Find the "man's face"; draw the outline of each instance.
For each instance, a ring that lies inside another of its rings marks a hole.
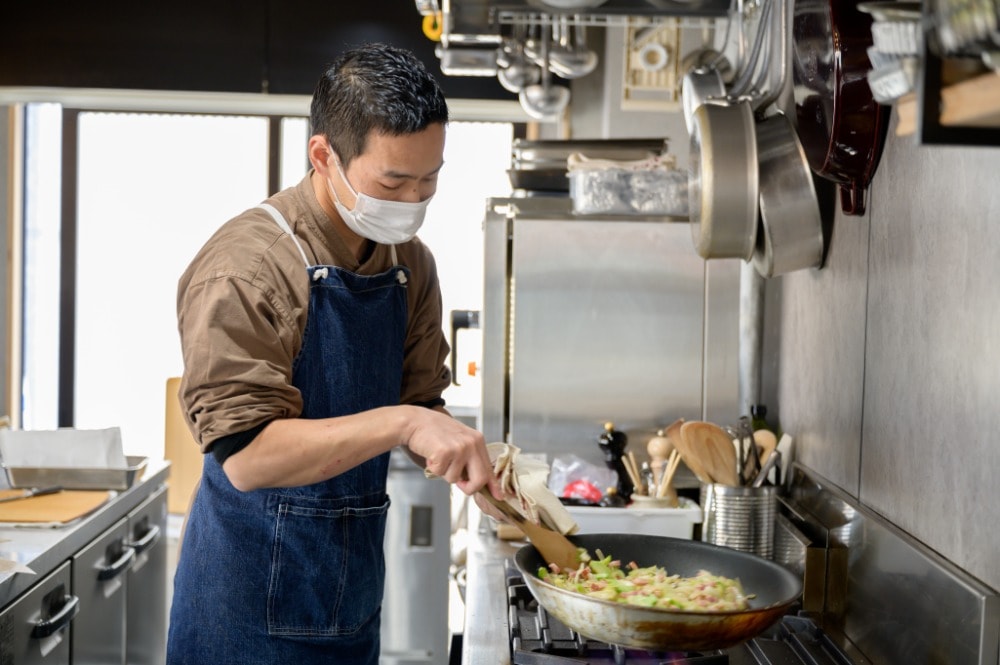
[[[428,199],[436,192],[438,174],[443,164],[445,129],[444,124],[433,124],[421,132],[396,136],[376,133],[369,134],[364,152],[358,156],[347,166],[342,165],[347,181],[355,191],[377,199],[414,203]],[[338,157],[331,155],[328,164],[333,185],[341,202],[349,209],[354,209],[355,198],[337,173],[335,161]]]

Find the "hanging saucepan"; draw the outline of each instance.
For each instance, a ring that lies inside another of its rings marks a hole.
[[[791,123],[783,113],[779,112],[756,122],[759,165],[760,220],[753,257],[753,264],[760,275],[767,278],[793,271],[817,266],[821,263],[823,250],[822,222],[811,170],[807,158]],[[787,83],[786,56],[789,44],[788,32],[791,19],[790,3],[782,3],[782,9],[774,12],[769,41],[771,60],[778,63],[771,69],[777,74],[768,86],[769,90],[758,102],[757,109],[762,113],[777,99]]]
[[[764,3],[757,36],[748,62],[725,99],[706,99],[693,111],[690,135],[688,195],[692,238],[697,253],[703,258],[739,258],[749,262],[753,254],[758,224],[758,199],[759,195],[758,160],[753,110],[750,98],[742,94],[750,88],[758,66],[758,57],[762,48],[767,18],[774,0]]]
[[[874,100],[866,76],[871,67],[866,50],[872,45],[871,32],[872,17],[857,9],[858,0],[794,0],[792,64],[795,105],[794,123],[811,167],[816,174],[839,184],[841,191],[841,207],[846,215],[862,215],[865,210],[865,192],[876,169],[881,155],[888,123],[888,111]]]
[[[804,151],[789,120],[779,112],[757,123],[757,137],[760,177],[760,220],[753,257],[754,267],[761,276],[769,278],[797,270],[819,266],[822,260],[823,248],[822,224],[812,174]]]

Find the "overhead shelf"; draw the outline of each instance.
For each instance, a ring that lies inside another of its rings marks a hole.
[[[605,26],[625,26],[629,19],[644,17],[654,20],[658,18],[699,19],[726,17],[730,8],[730,0],[610,0],[596,7],[590,8],[562,9],[549,5],[541,0],[504,0],[490,5],[494,21],[503,24],[531,23],[537,20],[539,14],[572,15],[575,23],[586,25]]]

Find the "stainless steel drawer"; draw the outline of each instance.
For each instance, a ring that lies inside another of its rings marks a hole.
[[[66,562],[24,594],[0,613],[0,665],[68,665],[70,661],[70,632],[76,628],[71,624],[79,611],[79,599],[71,594],[70,564]]]
[[[166,586],[167,582],[167,487],[163,487],[128,515],[128,544],[136,550],[136,560],[127,573],[126,660],[129,665],[163,665],[165,661],[167,618]]]
[[[73,665],[123,665],[125,656],[125,624],[127,571],[135,562],[135,549],[127,544],[127,520],[123,518],[75,555],[72,560],[73,590],[80,599],[81,610],[72,632]]]

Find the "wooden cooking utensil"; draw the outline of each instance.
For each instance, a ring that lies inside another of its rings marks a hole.
[[[736,452],[730,437],[721,427],[709,422],[695,421],[684,423],[681,428],[682,437],[685,441],[685,445],[699,456],[714,482],[732,486],[741,486],[737,470],[737,463]]]
[[[710,484],[715,482],[710,470],[705,464],[706,454],[702,451],[698,450],[688,442],[686,438],[681,433],[675,441],[675,448],[678,452],[682,460],[694,474],[702,483]]]
[[[761,467],[765,464],[768,458],[775,450],[777,446],[777,438],[775,434],[768,430],[763,429],[754,431],[753,436],[755,444],[758,448]]]
[[[488,501],[522,530],[548,564],[557,564],[560,568],[574,570],[580,565],[579,554],[577,547],[563,535],[542,525],[536,524],[527,519],[511,506],[505,502],[497,500],[485,486],[479,491]]]
[[[701,461],[696,452],[689,449],[681,434],[681,429],[686,420],[679,418],[666,428],[665,432],[667,437],[685,464],[695,475],[702,483],[710,483],[714,482],[709,473]]]

